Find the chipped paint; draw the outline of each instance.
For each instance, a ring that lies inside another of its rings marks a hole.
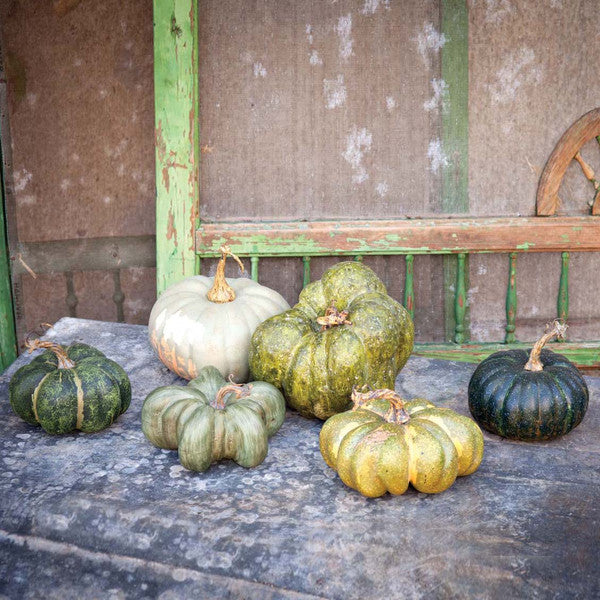
[[[168,214],[168,221],[167,225],[166,236],[167,240],[173,240],[174,246],[176,247],[178,246],[177,235],[177,231],[175,227],[175,220],[173,212],[170,207]]]
[[[348,14],[339,18],[337,23],[334,28],[335,33],[339,36],[339,53],[340,57],[343,61],[347,61],[353,53],[353,46],[354,42],[351,36],[352,24],[352,17],[350,12]]]
[[[346,148],[342,155],[345,160],[350,164],[354,173],[352,179],[353,183],[360,184],[366,181],[369,177],[363,162],[365,153],[370,151],[372,143],[372,134],[365,128],[358,129],[355,125],[346,139]]]
[[[344,83],[344,76],[340,74],[335,80],[323,79],[323,91],[325,98],[326,107],[329,109],[333,109],[344,105],[347,97],[347,92]]]

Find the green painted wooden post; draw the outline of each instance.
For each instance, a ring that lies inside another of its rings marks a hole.
[[[258,275],[259,257],[257,256],[252,256],[250,257],[251,265],[251,278],[253,281],[258,282]]]
[[[454,339],[455,343],[462,344],[465,340],[465,318],[467,306],[465,272],[466,255],[462,253],[457,255],[457,274],[455,290],[455,332]]]
[[[354,257],[354,261],[361,262],[363,261],[363,256],[361,255],[357,255]]]
[[[413,320],[414,318],[414,296],[413,267],[414,255],[409,254],[405,256],[405,263],[406,269],[405,284],[404,305]]]
[[[443,212],[452,214],[469,212],[468,181],[468,91],[469,86],[468,73],[468,10],[466,0],[441,0],[441,32],[446,40],[441,51],[441,76],[447,91],[443,104],[441,117],[442,125],[441,147],[446,161],[442,168],[441,208]],[[443,257],[443,263],[445,294],[445,318],[446,338],[449,342],[455,337],[456,327],[454,304],[455,298],[452,288],[457,278],[456,261],[450,257]],[[465,313],[464,328],[468,329],[468,313]],[[465,273],[468,273],[468,260],[465,264]]]
[[[561,269],[557,302],[557,308],[558,318],[566,322],[568,318],[569,301],[568,280],[570,253],[568,252],[563,252],[562,254]]]
[[[310,271],[310,264],[311,256],[302,256],[303,266],[303,288],[307,286],[310,282],[311,278]]]
[[[154,70],[156,178],[156,241],[157,263],[157,290],[159,294],[171,284],[195,273],[199,267],[195,254],[194,233],[199,224],[199,164],[198,85],[198,37],[197,0],[154,0]]]
[[[10,265],[6,229],[4,195],[4,184],[2,155],[0,151],[0,369],[4,369],[14,361],[17,355],[17,348],[15,322],[12,292]]]
[[[509,277],[506,298],[506,318],[507,322],[505,330],[505,343],[514,343],[516,340],[515,334],[516,324],[517,302],[516,283],[516,271],[517,253],[510,253],[509,262]]]

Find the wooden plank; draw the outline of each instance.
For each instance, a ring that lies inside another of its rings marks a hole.
[[[197,233],[196,244],[197,252],[204,257],[219,257],[219,248],[226,242],[237,255],[281,256],[358,255],[492,253],[529,252],[600,251],[600,220],[590,217],[563,217],[559,218],[527,217],[496,218],[407,219],[401,220],[359,221],[273,222],[249,223],[205,223]]]
[[[478,363],[494,352],[511,349],[528,349],[532,348],[533,343],[516,342],[511,344],[495,343],[469,344],[445,344],[423,343],[415,344],[413,354],[430,358],[471,363]],[[600,369],[600,341],[585,342],[553,343],[548,345],[549,349],[565,356],[579,368],[586,369]]]
[[[600,107],[588,112],[575,122],[562,136],[550,156],[543,170],[538,186],[536,204],[537,215],[551,215],[555,214],[559,201],[558,192],[564,175],[570,163],[574,158],[579,149],[589,141],[600,134]],[[600,207],[593,214],[600,212]]]
[[[171,284],[195,273],[197,267],[194,249],[194,232],[198,226],[199,186],[198,115],[197,0],[154,0],[154,51],[156,187],[157,290],[159,294]]]

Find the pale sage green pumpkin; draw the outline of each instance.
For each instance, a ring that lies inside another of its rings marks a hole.
[[[421,493],[439,493],[450,487],[457,477],[472,474],[479,466],[483,457],[484,443],[481,431],[474,421],[447,408],[441,408],[422,398],[404,402],[394,390],[385,389],[361,392],[354,389],[352,396],[354,405],[352,410],[335,415],[326,421],[320,432],[320,449],[325,462],[338,473],[344,483],[367,497],[377,497],[386,493],[403,494],[410,484]]]
[[[230,459],[245,467],[253,467],[262,463],[268,453],[268,440],[281,426],[285,417],[285,401],[281,393],[273,386],[264,382],[256,381],[243,385],[226,381],[215,366],[206,366],[200,370],[197,377],[184,386],[171,385],[158,388],[150,393],[144,401],[141,416],[143,432],[150,442],[162,449],[178,449],[180,461],[185,468],[196,471],[206,471],[212,463],[224,459]]]
[[[224,377],[231,375],[236,382],[248,381],[248,350],[251,336],[258,325],[266,319],[289,308],[288,303],[279,293],[248,278],[224,279],[226,256],[234,258],[243,270],[243,265],[227,246],[222,246],[222,255],[214,278],[199,275],[188,278],[174,284],[164,291],[152,308],[148,328],[150,340],[160,359],[169,369],[186,379],[194,379],[202,367],[209,365],[216,366]]]

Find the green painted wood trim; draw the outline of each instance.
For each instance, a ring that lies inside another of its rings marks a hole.
[[[469,209],[468,184],[468,89],[469,85],[468,58],[468,9],[466,0],[441,0],[441,31],[445,40],[441,53],[441,78],[445,85],[446,93],[443,100],[441,120],[442,130],[441,146],[445,162],[442,167],[441,196],[441,210],[445,213],[467,213]],[[444,284],[444,304],[446,339],[450,342],[456,334],[455,307],[455,295],[452,290],[457,277],[455,260],[444,257],[443,262]],[[468,312],[462,325],[468,330]]]
[[[466,283],[466,255],[461,253],[457,255],[457,264],[456,277],[454,305],[455,315],[455,330],[454,341],[458,344],[462,344],[466,338],[465,334],[466,330],[465,320],[467,308]]]
[[[516,340],[515,332],[516,326],[517,302],[516,279],[516,273],[517,253],[511,253],[509,256],[509,274],[506,298],[506,318],[507,322],[505,330],[505,343],[514,343]]]
[[[568,318],[569,302],[568,277],[569,271],[570,252],[563,252],[561,256],[561,268],[557,301],[557,310],[558,318],[567,323]]]
[[[311,256],[302,256],[303,266],[303,285],[302,283],[303,288],[309,284],[311,280],[310,264]]]
[[[257,256],[252,256],[250,257],[251,267],[251,279],[256,282],[258,282],[259,257]]]
[[[16,331],[9,255],[6,228],[4,193],[4,179],[3,170],[0,166],[0,369],[4,370],[8,366],[15,360],[17,353]],[[3,165],[2,156],[0,151],[0,164]]]
[[[404,297],[404,306],[414,321],[414,256],[408,253],[405,257],[405,265],[406,269]]]
[[[478,363],[494,352],[511,349],[531,349],[534,342],[518,342],[513,344],[493,343],[471,344],[445,344],[423,343],[416,343],[412,354],[435,359],[450,360],[459,362]],[[591,368],[596,369],[600,368],[600,341],[591,341],[587,342],[580,342],[556,343],[552,344],[552,351],[556,352],[565,356],[580,368]]]
[[[155,107],[156,197],[156,232],[157,290],[159,294],[171,284],[195,273],[200,268],[195,255],[194,234],[199,224],[199,165],[198,74],[198,25],[196,0],[154,0],[154,85]]]

